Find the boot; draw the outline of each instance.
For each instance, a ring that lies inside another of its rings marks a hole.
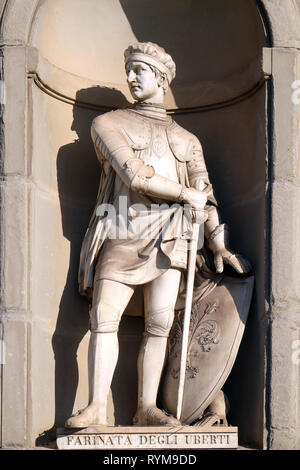
[[[109,392],[113,375],[118,357],[118,342],[117,333],[104,333],[92,332],[90,338],[88,362],[89,376],[89,405],[85,408],[72,415],[65,423],[65,428],[84,428],[97,425],[107,425],[107,419],[106,415],[107,405],[107,399]]]
[[[133,425],[138,426],[142,426],[146,425],[151,426],[177,426],[181,424],[176,418],[168,414],[156,407],[152,407],[145,410],[138,410],[136,414],[133,419]]]
[[[166,354],[167,338],[157,336],[145,335],[140,350],[138,360],[138,408],[133,420],[134,425],[173,426],[180,425],[180,422],[175,418],[167,414],[156,406],[157,394]]]

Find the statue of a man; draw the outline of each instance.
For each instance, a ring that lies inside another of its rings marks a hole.
[[[89,405],[66,421],[66,427],[80,428],[107,423],[107,399],[118,356],[118,339],[117,334],[120,320],[137,286],[143,285],[144,301],[145,331],[138,358],[138,396],[137,411],[132,423],[136,425],[170,425],[179,424],[178,420],[157,408],[156,404],[159,385],[165,358],[168,335],[174,318],[174,311],[182,272],[187,266],[187,245],[188,241],[183,208],[185,203],[199,210],[205,210],[207,218],[204,233],[210,249],[213,253],[217,272],[223,272],[223,262],[231,265],[239,273],[247,272],[249,268],[248,262],[225,247],[224,226],[220,224],[217,206],[209,180],[200,143],[196,137],[178,125],[167,114],[163,103],[165,94],[175,74],[175,65],[170,55],[154,43],[136,43],[125,51],[125,65],[130,92],[136,103],[132,109],[113,111],[99,116],[93,121],[91,133],[97,155],[103,168],[97,204],[82,246],[79,275],[80,292],[92,298],[90,313],[89,378]],[[117,219],[121,223],[125,204],[130,224],[130,236],[108,236],[112,225],[99,209],[113,203]],[[159,210],[152,210],[154,204],[161,205]],[[151,231],[143,230],[151,225]]]

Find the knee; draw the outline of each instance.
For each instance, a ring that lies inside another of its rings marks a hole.
[[[91,332],[98,333],[108,333],[117,332],[118,330],[120,318],[120,313],[118,309],[109,304],[105,302],[101,301],[98,305],[92,307],[90,311],[90,328]]]
[[[145,333],[155,336],[168,337],[173,322],[174,316],[174,309],[170,306],[157,310],[148,312],[147,318],[145,324]]]

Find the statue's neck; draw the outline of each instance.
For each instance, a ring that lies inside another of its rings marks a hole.
[[[163,104],[144,102],[136,102],[133,109],[143,115],[154,118],[162,120],[168,120],[171,118],[167,115],[165,107]]]

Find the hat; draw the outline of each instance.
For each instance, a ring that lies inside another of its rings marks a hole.
[[[174,62],[171,56],[165,52],[163,48],[151,42],[147,42],[145,43],[137,43],[128,47],[124,52],[125,62],[125,67],[128,62],[137,61],[143,62],[156,68],[161,72],[167,76],[169,85],[174,78],[176,74],[176,67]]]

